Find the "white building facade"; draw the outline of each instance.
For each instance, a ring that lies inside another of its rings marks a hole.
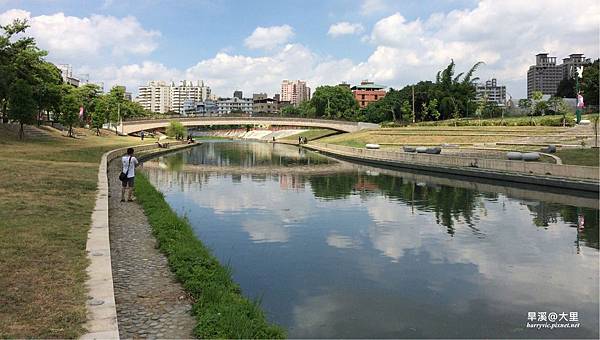
[[[288,80],[283,80],[281,87],[281,101],[288,101],[292,104],[296,106],[304,101],[310,100],[311,92],[305,81],[297,80],[292,81]]]
[[[252,114],[253,110],[253,99],[243,98],[242,99],[235,97],[231,98],[220,98],[217,102],[218,114],[223,115],[235,112],[243,113]]]
[[[487,97],[487,101],[494,102],[499,106],[505,106],[507,101],[506,100],[506,86],[502,85],[497,85],[497,80],[494,78],[483,83],[476,83],[476,100],[481,100],[485,97]]]
[[[162,113],[172,112],[183,113],[185,101],[202,102],[208,99],[211,95],[211,91],[209,87],[205,85],[203,81],[198,81],[194,83],[190,81],[182,80],[177,86],[173,81],[169,84],[163,81],[151,81],[145,86],[139,86],[139,94],[136,101],[141,104],[144,108],[153,112]]]

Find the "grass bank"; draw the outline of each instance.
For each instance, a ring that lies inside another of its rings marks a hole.
[[[593,166],[598,167],[600,162],[599,149],[595,148],[589,149],[561,149],[557,150],[556,155],[561,158],[563,164],[576,165]]]
[[[408,126],[410,127],[372,129],[326,137],[320,141],[324,142],[355,147],[363,147],[368,143],[376,143],[384,146],[394,146],[399,147],[403,145],[439,145],[445,143],[471,145],[477,143],[485,143],[509,141],[532,136],[556,135],[565,131],[563,127],[529,127],[525,126],[509,127],[466,127]]]
[[[299,137],[306,137],[309,141],[314,140],[328,136],[338,134],[338,132],[333,130],[325,129],[311,129],[307,131],[282,138],[282,140],[286,140],[295,141],[297,142]]]
[[[86,252],[87,235],[96,198],[98,165],[102,154],[108,150],[140,143],[139,139],[110,135],[98,137],[82,129],[77,132],[86,135],[79,139],[67,138],[55,133],[46,138],[18,140],[13,132],[0,125],[0,274],[0,338],[76,338],[84,332],[83,326],[86,320],[86,270],[88,263]]]
[[[285,338],[285,331],[277,326],[268,323],[258,302],[251,301],[243,296],[239,286],[232,281],[230,270],[222,265],[195,236],[188,222],[176,215],[165,201],[163,195],[155,189],[143,175],[138,175],[136,179],[136,196],[145,211],[161,250],[166,254],[171,268],[186,290],[194,300],[193,310],[197,320],[197,325],[194,331],[196,336],[203,338]]]

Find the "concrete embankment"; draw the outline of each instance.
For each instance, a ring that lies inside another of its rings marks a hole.
[[[555,164],[536,162],[516,161],[470,157],[457,157],[442,155],[421,154],[379,150],[373,150],[323,143],[313,142],[302,146],[309,149],[339,157],[371,164],[436,172],[491,179],[496,180],[561,188],[594,192],[598,192],[600,187],[599,176],[599,171],[597,167]]]

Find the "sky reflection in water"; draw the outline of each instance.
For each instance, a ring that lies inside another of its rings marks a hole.
[[[475,337],[598,337],[598,210],[591,208],[578,209],[585,217],[586,229],[579,234],[576,230],[578,207],[526,198],[516,198],[504,193],[467,189],[472,183],[381,170],[340,162],[290,146],[255,143],[211,143],[146,163],[144,171],[176,211],[188,217],[197,235],[222,262],[232,265],[235,280],[247,296],[261,299],[269,319],[287,328],[289,337]],[[542,331],[525,329],[528,311],[579,312],[580,329]],[[547,197],[542,194],[527,192],[532,197]],[[565,203],[578,201],[565,198]]]

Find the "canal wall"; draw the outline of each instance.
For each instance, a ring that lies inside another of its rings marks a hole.
[[[88,278],[86,282],[89,298],[87,304],[87,322],[85,326],[88,332],[82,336],[82,339],[93,339],[102,338],[119,339],[119,335],[112,272],[109,233],[109,196],[108,163],[112,160],[121,156],[126,152],[127,148],[120,148],[104,153],[101,159],[98,172],[98,188],[94,210],[92,214],[92,223],[88,235],[86,250],[88,254],[89,264],[87,270]],[[139,145],[133,147],[140,160],[146,159],[160,154],[194,146],[199,144],[185,144],[181,141],[169,142],[169,148],[158,148],[156,144]]]
[[[301,145],[306,148],[347,159],[379,165],[461,175],[521,183],[595,192],[599,192],[599,169],[595,167],[570,165],[564,165],[536,162],[517,161],[468,157],[458,157],[443,155],[421,154],[379,150],[374,150],[324,143],[310,142],[312,143]]]

